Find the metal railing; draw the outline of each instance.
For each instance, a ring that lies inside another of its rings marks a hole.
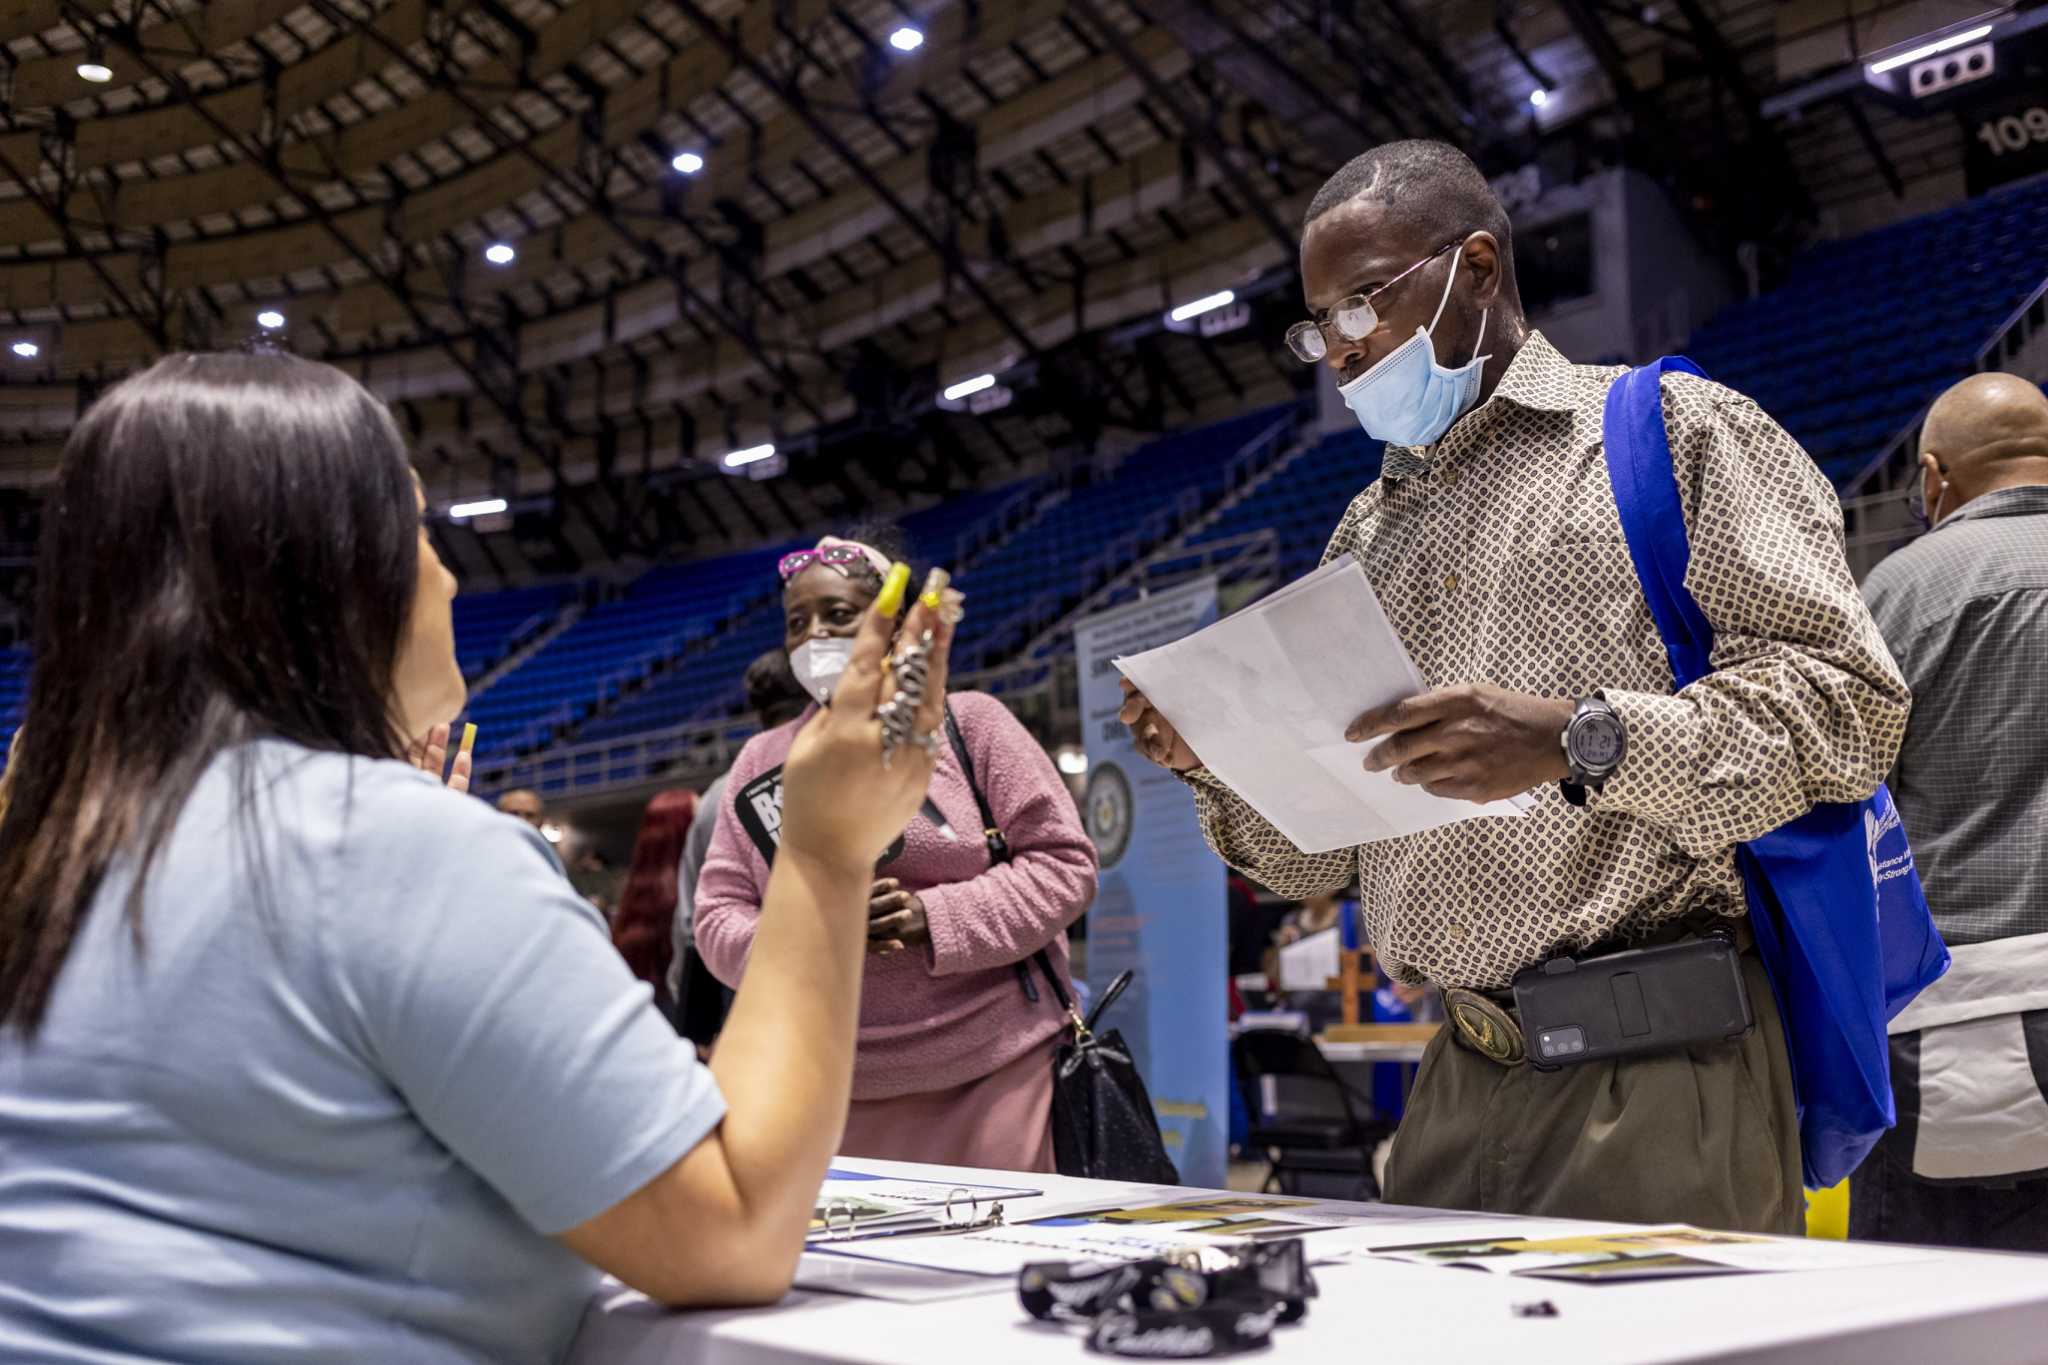
[[[1846,485],[1842,492],[1847,552],[1851,568],[1858,581],[1891,551],[1918,533],[1910,509],[1919,481],[1918,447],[1930,403],[1918,411]],[[1972,373],[2007,370],[2023,357],[2035,354],[2048,339],[2048,277],[1997,327],[1972,360]],[[2038,383],[2044,375],[2036,373],[2023,376]]]
[[[558,745],[527,755],[481,765],[474,785],[481,795],[517,787],[530,787],[552,798],[594,795],[659,781],[670,785],[697,785],[729,767],[743,745],[759,729],[750,717],[693,722],[623,738]]]

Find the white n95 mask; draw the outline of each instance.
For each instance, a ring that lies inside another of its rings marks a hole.
[[[789,654],[792,670],[800,686],[821,705],[827,705],[849,660],[853,641],[849,638],[822,637],[808,640]]]
[[[1418,327],[1414,335],[1338,391],[1369,436],[1398,446],[1432,446],[1476,400],[1487,355],[1480,353],[1488,317],[1484,311],[1474,357],[1463,366],[1450,370],[1437,362],[1432,342],[1433,332],[1447,304],[1462,253],[1453,254],[1453,263],[1439,307],[1427,328]]]

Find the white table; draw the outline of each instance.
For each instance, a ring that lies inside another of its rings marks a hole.
[[[1446,1268],[1367,1261],[1318,1268],[1321,1292],[1303,1326],[1276,1330],[1273,1349],[1250,1359],[1289,1362],[1363,1361],[1581,1365],[1695,1361],[1794,1362],[1804,1365],[1919,1365],[1928,1361],[1997,1365],[2048,1360],[2048,1258],[1945,1252],[1911,1263],[1777,1274],[1742,1275],[1631,1285],[1577,1285],[1501,1278]],[[1032,1323],[1021,1311],[1009,1284],[984,1296],[912,1305],[797,1291],[775,1308],[742,1312],[673,1314],[614,1284],[594,1298],[570,1357],[570,1365],[767,1365],[771,1362],[845,1362],[849,1365],[1068,1365],[1095,1360],[1071,1331]],[[1160,1194],[1156,1189],[1031,1176],[1051,1200],[1066,1201],[1100,1192],[1107,1203]],[[986,1184],[1014,1182],[1015,1176],[843,1159],[840,1165],[878,1173]],[[1555,1318],[1517,1318],[1512,1307],[1546,1299],[1560,1310]],[[1013,1222],[1031,1217],[1028,1199],[1011,1208]]]
[[[1316,1042],[1318,1049],[1326,1059],[1335,1064],[1370,1063],[1419,1063],[1428,1044],[1420,1042],[1353,1042],[1331,1041],[1318,1038]]]

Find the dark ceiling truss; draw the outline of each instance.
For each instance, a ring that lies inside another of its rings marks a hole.
[[[1299,242],[1293,230],[1281,222],[1262,193],[1251,182],[1251,173],[1226,143],[1214,119],[1214,107],[1198,112],[1188,100],[1171,87],[1107,17],[1095,0],[1070,0],[1069,14],[1080,19],[1141,80],[1152,99],[1167,109],[1180,125],[1184,135],[1212,161],[1228,183],[1239,190],[1244,205],[1281,248],[1284,255],[1293,256]]]
[[[531,148],[531,129],[526,137],[515,136],[468,95],[461,80],[421,69],[408,50],[374,30],[369,0],[311,0],[315,9],[337,24],[352,23],[396,61],[452,98],[501,151],[510,151],[547,174],[644,261],[650,273],[667,276],[676,290],[684,314],[708,318],[728,334],[815,419],[822,422],[825,414],[807,397],[798,378],[777,358],[770,355],[749,319],[700,293],[688,280],[684,261],[627,224],[612,208],[611,175],[622,164],[605,154],[603,135],[603,86],[572,61],[565,68],[577,73],[570,78],[592,96],[591,105],[578,120],[582,127],[581,164],[574,168],[554,167]],[[543,85],[528,79],[523,88],[550,100],[565,117],[571,114]],[[352,12],[351,3],[371,13]]]
[[[1213,356],[1220,347],[1191,338],[1158,338],[1146,348],[1155,355],[1165,352],[1177,358],[1167,365],[1176,382],[1168,384],[1149,374],[1145,359],[1134,351],[1111,348],[1098,386],[1104,393],[1104,409],[1116,423],[1144,429],[1162,425],[1164,399],[1190,410],[1203,399],[1177,372],[1182,355],[1206,367],[1227,390],[1238,391],[1239,387],[1226,366],[1218,367]],[[564,297],[577,302],[594,297],[617,299],[620,290],[645,279],[645,260],[636,260],[631,251],[613,255],[610,264],[600,260],[564,265],[558,274],[520,284],[503,305],[473,299],[469,306],[478,311],[478,323],[500,328],[509,338],[505,351],[516,361],[516,333],[520,320],[560,309]],[[643,142],[638,156],[615,154],[580,165],[574,170],[580,181],[566,187],[557,180],[548,181],[542,190],[525,199],[493,209],[491,213],[511,215],[500,221],[521,221],[520,236],[530,239],[547,231],[546,217],[570,218],[575,211],[576,190],[602,189],[610,176],[626,189],[611,186],[614,197],[632,192],[635,184],[674,182],[671,177],[641,175],[635,168],[651,158],[657,166],[665,165],[665,148]],[[921,426],[935,462],[926,468],[935,486],[944,486],[944,469],[974,462],[978,450],[1015,462],[1026,455],[1012,444],[1008,436],[1041,422],[1046,414],[1030,411],[1031,397],[1024,394],[1017,413],[975,421],[946,414],[932,414]],[[465,247],[452,232],[429,242],[414,242],[400,263],[411,271],[413,297],[433,307],[454,310],[468,294],[458,273],[462,259],[474,253],[474,241]],[[446,177],[478,164],[474,150],[464,151],[463,144],[449,135],[433,144],[438,147],[445,141],[450,150],[448,158],[430,163],[415,151],[402,156],[402,171],[392,179],[360,182],[364,198],[327,194],[329,212],[341,212],[356,204],[395,201],[401,213],[404,195],[444,182]],[[623,371],[633,368],[627,357],[658,354],[665,349],[674,349],[674,332],[691,327],[703,336],[704,322],[693,310],[684,310],[681,322],[598,357],[569,362],[551,371],[540,371],[516,380],[508,365],[505,383],[522,383],[529,393],[537,382],[545,398],[550,387],[558,399],[565,386],[564,376],[573,372],[603,372],[606,366]],[[613,403],[599,403],[600,411],[613,411],[614,416],[583,420],[580,431],[571,426],[566,434],[592,437],[598,442],[599,466],[614,477],[630,469],[633,451],[638,450],[643,476],[647,471],[651,437],[646,414],[637,410],[637,401],[630,416],[618,416]],[[1028,197],[1036,188],[1017,184],[1008,175],[973,175],[963,181],[937,184],[930,205],[967,222],[980,222],[999,216],[1003,204]],[[1006,263],[997,252],[975,266],[984,271],[991,262],[1016,265],[1018,277],[1032,288],[1042,288],[1047,281],[1082,283],[1090,258],[1099,259],[1106,250],[1125,257],[1144,248],[1103,230],[1081,244],[1086,250],[1058,249],[1058,256],[1066,260],[1073,273],[1047,272],[1042,257]],[[962,119],[947,108],[948,101],[928,99],[919,91],[922,108],[882,110],[870,102],[864,107],[858,99],[843,108],[859,112],[865,121],[872,110],[875,125],[887,139],[889,127],[900,133],[889,144],[900,147],[905,141],[943,128],[945,118]],[[794,270],[777,277],[777,288],[798,300],[816,298],[816,290],[833,288],[829,276],[835,271],[847,281],[860,279],[861,267],[837,252],[809,268],[825,283],[806,283]],[[551,79],[537,92],[559,118],[584,117],[594,105],[601,109],[600,93],[571,79]],[[715,522],[731,522],[736,516],[758,525],[759,508],[735,497],[733,483],[721,479],[723,497],[706,489],[677,490]],[[728,241],[724,226],[708,216],[683,214],[672,208],[644,219],[634,210],[634,222],[649,222],[649,233],[669,225],[678,226],[709,250]],[[354,92],[367,88],[374,98],[375,86],[384,86],[384,99],[395,102],[408,98],[408,91],[388,86],[380,70],[373,85],[353,87],[347,95],[335,97],[334,108],[341,108],[343,99],[358,105],[353,117],[324,108],[315,118],[327,118],[342,127],[375,111],[373,105],[361,105]],[[277,292],[288,293],[294,288],[338,288],[344,281],[357,279],[359,269],[370,274],[360,262],[323,269],[318,277],[301,277],[281,282]],[[456,27],[438,28],[434,36],[445,41],[414,48],[415,61],[428,64],[428,78],[440,76],[433,64],[447,62],[443,54],[455,53]],[[999,94],[990,82],[966,67],[954,104],[979,98],[1006,100],[1017,96],[1016,89]],[[928,337],[941,317],[949,326],[963,319],[942,305],[916,327],[906,322],[892,329],[914,344],[923,336]],[[877,236],[860,245],[859,251],[893,264],[905,259],[902,247],[890,246],[904,235],[899,232],[888,236]],[[221,144],[249,159],[275,150],[276,137],[303,128],[264,130],[272,135],[257,138],[257,154],[241,141],[225,135]],[[505,28],[515,43],[518,39],[517,29],[504,24],[486,8],[474,6],[461,12],[461,25]],[[792,182],[800,189],[807,180],[812,193],[832,192],[801,159],[792,165],[793,179],[781,182],[785,192]],[[873,492],[847,483],[834,461],[820,461],[821,468],[812,477],[833,478],[835,474],[848,503]],[[1248,205],[1270,196],[1270,190],[1242,192],[1233,197],[1214,189],[1209,197],[1232,213],[1240,201]],[[1156,109],[1157,101],[1149,98],[1134,107],[1155,132],[1178,141]],[[465,87],[475,94],[530,93],[523,84],[474,80]],[[277,222],[299,222],[314,215],[294,198],[290,204],[271,206]],[[1042,155],[1045,170],[1059,183],[1070,183],[1071,163],[1062,166],[1066,151],[1055,157],[1049,152]],[[531,122],[532,108],[502,110],[503,127],[537,129],[543,125]],[[738,136],[745,139],[748,125],[760,126],[748,117],[745,105],[732,99],[730,87],[719,92],[743,127]],[[1170,212],[1153,215],[1174,239],[1186,239],[1191,229]],[[447,300],[430,288],[422,289],[418,271],[428,266],[442,272]],[[1109,166],[1119,164],[1118,146],[1130,146],[1127,138],[1115,145],[1098,137],[1095,150]],[[1058,64],[1034,59],[1016,62],[1014,69],[1051,79],[1046,67]],[[788,208],[777,187],[756,175],[754,187],[769,201]],[[809,92],[813,110],[824,111],[840,108],[837,102]],[[1298,164],[1296,158],[1283,147],[1261,147],[1289,166]],[[1104,348],[1082,345],[1075,350],[1093,364],[1105,354]],[[785,517],[815,516],[783,501],[776,513]],[[249,291],[230,286],[218,292],[223,299],[239,292],[245,297],[260,296],[269,290]],[[479,233],[488,217],[456,230],[464,239]],[[512,463],[502,450],[493,452],[486,446],[484,452],[504,468]],[[670,110],[678,118],[702,128],[689,109]],[[1204,231],[1216,212],[1211,207],[1207,217],[1197,214],[1195,231]],[[721,503],[731,500],[735,505],[716,512],[704,499],[707,494]],[[849,169],[866,158],[852,142],[846,144],[853,157]],[[884,467],[876,482],[901,484],[903,479],[886,477],[894,472]],[[763,306],[772,306],[778,290],[762,288]],[[634,66],[625,53],[614,50],[612,57],[629,70]],[[714,392],[708,401],[730,412],[728,401]],[[478,386],[478,401],[495,401],[488,387]],[[490,137],[484,116],[475,115],[481,136]],[[211,293],[199,295],[218,314],[219,304]],[[665,523],[665,509],[656,503],[649,513]],[[379,339],[403,340],[403,335],[387,328]],[[702,139],[708,150],[720,144],[714,135]],[[373,274],[369,277],[382,288],[391,282],[382,276]],[[1084,149],[1079,149],[1082,168],[1093,158]],[[777,500],[765,490],[751,495],[755,499]],[[381,254],[376,263],[391,267],[392,258]],[[438,339],[432,331],[417,333],[431,343]],[[1008,56],[1030,52],[1021,43]],[[663,471],[662,483],[670,482],[674,471]],[[330,332],[326,337],[332,352],[336,340]],[[529,210],[541,212],[542,221],[536,222]],[[346,10],[342,13],[360,21],[362,16]],[[314,122],[302,111],[294,117]],[[556,407],[555,415],[566,417],[566,410]],[[293,208],[299,208],[305,218],[293,216]],[[451,78],[438,87],[461,83]],[[757,384],[750,386],[757,395],[763,390]],[[810,74],[802,68],[791,68],[799,74]],[[945,232],[944,221],[934,231]],[[962,278],[975,277],[972,268]],[[874,442],[856,442],[860,446],[872,446]]]
[[[477,356],[466,355],[460,343],[436,325],[414,291],[402,261],[395,271],[383,265],[338,226],[325,208],[286,173],[275,147],[267,148],[233,129],[185,87],[179,74],[162,66],[144,49],[132,20],[108,20],[70,0],[62,1],[75,20],[123,51],[153,77],[172,86],[219,139],[239,148],[286,192],[406,311],[416,329],[440,349],[468,378],[473,388],[496,406],[522,443],[548,470],[558,505],[584,519],[602,542],[615,544],[626,538],[627,510],[616,487],[605,489],[615,508],[611,523],[599,519],[583,489],[567,477],[556,439],[530,422],[522,402],[523,379],[517,365],[516,332],[464,319]],[[565,420],[554,428],[574,435],[574,425]],[[459,297],[449,300],[459,314],[466,306]]]
[[[1024,356],[1035,360],[1040,350],[1031,334],[994,295],[962,257],[957,238],[940,233],[907,206],[894,189],[863,160],[812,103],[801,86],[771,70],[763,60],[746,50],[735,34],[693,0],[668,0],[669,4],[696,25],[707,40],[723,49],[734,64],[771,92],[824,145],[944,263],[949,279],[957,279],[1019,345]],[[791,38],[804,59],[829,71],[802,40],[785,27],[785,36]],[[878,125],[883,121],[871,106],[865,111]]]
[[[1735,236],[1766,239],[1785,233],[1793,224],[1812,221],[1816,208],[1780,131],[1762,111],[1760,96],[1736,52],[1700,0],[1673,0],[1683,24],[1684,52],[1667,54],[1665,90],[1658,95],[1639,89],[1630,73],[1628,55],[1612,26],[1623,23],[1670,40],[1669,25],[1645,18],[1640,7],[1618,7],[1596,0],[1556,0],[1605,77],[1633,128],[1637,164],[1673,182],[1676,203],[1688,213],[1693,199],[1705,195],[1716,207],[1699,225],[1705,229],[1732,222]],[[1705,80],[1711,102],[1713,144],[1702,149],[1700,138],[1679,117],[1671,86],[1688,75]],[[1741,116],[1741,138],[1731,138],[1723,108],[1731,103]]]
[[[321,189],[340,199],[326,208],[338,212],[383,205],[396,195],[437,185],[449,174],[458,174],[479,165],[454,141],[452,130],[395,156],[391,167],[378,174],[350,176],[327,159],[333,176]],[[258,144],[274,146],[285,137],[323,155],[322,137],[371,117],[374,111],[363,104],[357,93],[365,84],[382,88],[393,105],[403,104],[407,96],[391,87],[381,71],[376,70],[347,90],[337,92],[263,131]],[[279,226],[303,221],[309,216],[294,200],[279,210],[275,201],[266,211],[237,210],[232,228],[211,228],[197,220],[168,225],[174,241],[217,241],[271,230]],[[74,224],[107,237],[107,246],[95,250],[116,252],[135,249],[136,230],[124,230],[104,216],[98,222],[80,222],[74,214]],[[251,288],[253,281],[215,287],[229,298],[251,299],[298,292],[302,285],[287,278],[274,287]],[[96,168],[79,182],[104,195],[126,182],[111,165]],[[239,141],[203,148],[220,165],[232,164],[247,151]],[[436,150],[457,164],[455,172],[438,172],[422,158],[423,151]],[[323,266],[322,284],[333,288],[354,280]],[[186,173],[213,168],[194,164],[188,151],[174,154]],[[55,126],[68,147],[68,130],[77,123],[60,113]],[[162,179],[156,168],[146,160],[139,165],[139,179]],[[249,41],[276,67],[283,62],[252,36]],[[480,44],[475,59],[478,65],[496,55],[487,44]],[[46,145],[46,156],[61,169],[60,148]],[[351,31],[330,25],[331,37],[346,38]],[[395,173],[399,169],[416,178],[416,184]],[[279,26],[291,33],[289,19]],[[26,320],[10,312],[10,321]],[[64,253],[84,257],[86,251]]]
[[[54,226],[70,252],[84,259],[119,311],[131,319],[147,333],[160,350],[171,350],[166,308],[160,291],[154,292],[147,307],[137,303],[96,257],[82,250],[75,225],[64,206],[68,202],[71,173],[65,147],[45,149],[46,160],[54,151],[59,169],[56,196],[47,198],[37,187],[33,179],[0,150],[0,173],[4,173]]]

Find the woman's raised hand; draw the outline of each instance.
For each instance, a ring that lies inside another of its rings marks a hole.
[[[796,737],[784,767],[781,850],[844,868],[867,885],[875,862],[917,814],[934,768],[934,748],[916,743],[898,744],[885,765],[879,707],[893,697],[897,687],[890,656],[895,645],[912,646],[931,635],[924,695],[911,723],[912,736],[936,736],[942,731],[949,654],[962,600],[942,570],[934,570],[910,610],[899,636],[895,626],[908,589],[908,566],[894,565],[863,622],[830,707],[821,709]]]

